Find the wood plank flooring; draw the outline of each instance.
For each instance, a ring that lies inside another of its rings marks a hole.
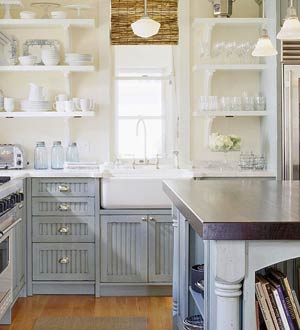
[[[0,330],[32,330],[35,320],[40,317],[62,317],[83,316],[87,317],[100,316],[118,316],[123,317],[132,316],[142,316],[148,318],[148,330],[172,330],[172,299],[168,297],[108,297],[96,298],[92,296],[72,295],[61,296],[57,295],[36,295],[36,296],[25,298],[19,298],[13,309],[13,321],[11,326],[0,326]]]

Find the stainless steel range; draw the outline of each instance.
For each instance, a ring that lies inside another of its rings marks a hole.
[[[13,246],[13,233],[12,229],[20,222],[22,221],[22,212],[24,196],[23,193],[23,180],[14,180],[10,181],[7,177],[4,179],[0,177],[0,181],[2,184],[0,187],[0,321],[10,307],[12,303],[13,272],[12,266]]]

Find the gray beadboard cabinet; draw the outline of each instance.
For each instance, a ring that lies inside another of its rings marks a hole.
[[[27,223],[29,230],[30,239],[28,243],[28,294],[95,294],[96,290],[96,284],[100,277],[97,270],[100,266],[99,254],[96,247],[99,240],[99,180],[90,178],[34,178],[29,180],[27,193],[30,197],[28,204]]]
[[[171,291],[173,260],[173,228],[171,215],[169,211],[162,211],[156,210],[156,214],[154,210],[139,210],[138,214],[134,214],[135,211],[122,210],[117,214],[113,214],[114,211],[110,214],[101,215],[100,219],[101,239],[101,272],[100,295],[114,295],[155,294],[168,295]],[[160,212],[166,214],[157,214]]]

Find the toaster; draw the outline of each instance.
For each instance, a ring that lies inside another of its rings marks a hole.
[[[25,160],[24,152],[21,146],[17,145],[0,144],[0,169],[22,169],[24,168],[26,163]]]

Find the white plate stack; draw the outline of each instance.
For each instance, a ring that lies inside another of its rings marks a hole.
[[[54,48],[50,48],[52,49],[43,49],[42,52],[42,62],[47,66],[55,66],[59,64],[60,60],[60,55],[58,50]]]
[[[30,112],[40,112],[51,111],[52,109],[52,103],[48,101],[36,101],[26,100],[22,100],[21,103],[21,111]]]
[[[65,56],[65,60],[66,64],[73,66],[92,65],[93,63],[93,56],[90,54],[71,53],[66,53]]]

